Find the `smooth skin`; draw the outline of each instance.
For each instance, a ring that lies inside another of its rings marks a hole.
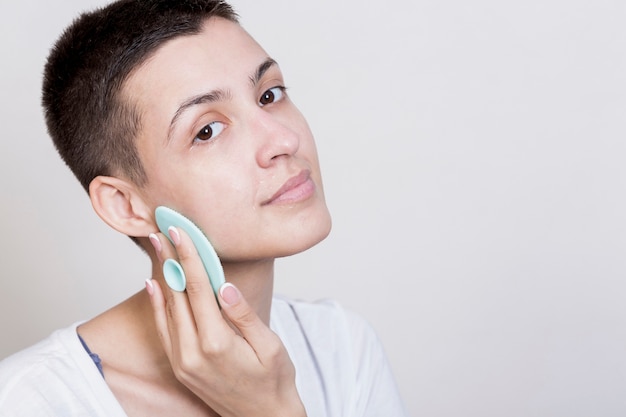
[[[79,333],[101,358],[107,383],[129,416],[305,416],[305,411],[295,386],[295,369],[280,339],[269,328],[275,258],[294,254],[313,246],[329,234],[331,222],[325,202],[318,159],[313,137],[306,121],[287,96],[280,67],[238,24],[212,17],[199,34],[171,39],[131,75],[123,87],[123,97],[137,107],[142,126],[135,142],[149,182],[139,187],[120,175],[96,177],[89,186],[93,208],[106,223],[122,233],[137,237],[152,260],[152,277],[144,291],[79,327]],[[153,210],[161,204],[172,208],[193,220],[209,236],[222,262],[227,282],[220,290],[218,306],[202,264],[188,235],[178,228],[168,230],[174,244],[158,231]],[[162,264],[167,257],[179,260],[187,276],[187,290],[183,293],[172,291],[163,283]]]

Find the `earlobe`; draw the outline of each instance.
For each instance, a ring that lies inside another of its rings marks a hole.
[[[89,194],[94,210],[103,221],[116,230],[131,237],[144,237],[155,231],[155,224],[152,212],[135,186],[127,181],[118,178],[106,176],[98,176],[91,181],[89,188]]]

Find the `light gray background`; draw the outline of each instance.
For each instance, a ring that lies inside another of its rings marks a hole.
[[[413,416],[626,416],[626,3],[621,0],[532,0],[523,2],[440,0],[366,2],[358,0],[305,2],[236,0],[243,24],[282,65],[292,97],[308,118],[317,139],[334,226],[331,236],[314,250],[278,263],[277,291],[309,300],[330,296],[369,319],[384,342],[409,411]],[[45,336],[54,329],[90,317],[141,289],[149,272],[147,260],[133,245],[100,222],[76,181],[57,158],[45,132],[38,100],[41,69],[50,44],[78,11],[105,2],[80,0],[23,2],[0,0],[1,92],[0,191],[0,258],[0,358]]]

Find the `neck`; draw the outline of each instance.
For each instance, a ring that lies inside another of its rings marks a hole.
[[[119,361],[121,369],[160,369],[170,373],[169,366],[155,327],[153,312],[149,298],[145,290],[80,326],[79,332],[86,340],[91,349],[105,359]],[[248,303],[265,323],[269,326],[273,287],[274,259],[254,262],[238,263],[227,263],[223,264],[226,280],[237,286]],[[153,259],[152,278],[157,280],[162,288],[167,291],[159,260]],[[124,346],[126,351],[125,355],[120,355],[118,346]],[[149,365],[157,364],[156,368]]]
[[[266,259],[264,260],[241,262],[226,262],[222,264],[226,281],[235,285],[241,292],[247,302],[256,312],[266,325],[269,325],[270,311],[273,292],[274,274],[274,259]],[[161,264],[157,259],[152,258],[152,278],[157,280],[163,289],[167,288],[163,276]]]

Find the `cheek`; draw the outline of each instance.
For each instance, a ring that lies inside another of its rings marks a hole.
[[[189,216],[193,218],[217,244],[230,236],[230,232],[237,232],[241,225],[246,223],[247,213],[254,208],[253,194],[249,186],[232,175],[208,175],[201,181],[194,181],[191,187],[190,182],[186,184],[185,189],[186,198],[181,201],[182,194],[178,199],[185,207]]]

